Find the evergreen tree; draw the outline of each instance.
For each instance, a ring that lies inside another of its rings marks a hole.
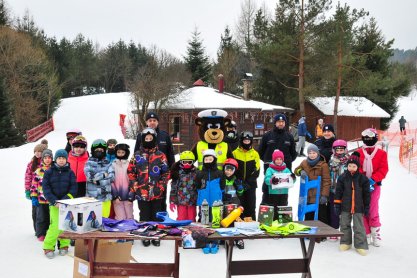
[[[5,89],[3,78],[0,78],[0,108],[1,106],[0,113],[0,148],[5,148],[18,145],[22,143],[22,138],[18,135],[18,131],[13,123],[12,114],[10,108],[10,104],[7,99],[7,95]]]
[[[200,34],[196,28],[192,34],[192,39],[188,42],[187,53],[184,57],[187,68],[191,73],[191,82],[195,82],[196,80],[201,79],[206,82],[208,82],[211,75],[211,67],[208,56],[205,53],[205,49],[200,38]]]
[[[4,0],[0,0],[0,26],[7,26],[9,25],[11,20],[10,18],[9,11]]]

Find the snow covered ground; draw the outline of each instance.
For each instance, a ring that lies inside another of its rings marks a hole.
[[[378,248],[371,246],[367,257],[362,257],[354,251],[339,252],[338,243],[326,242],[316,245],[311,265],[312,273],[315,277],[376,277],[414,277],[417,270],[416,258],[417,242],[413,234],[417,229],[417,222],[413,216],[416,208],[417,184],[417,176],[407,172],[398,162],[398,148],[392,147],[389,151],[389,162],[390,170],[383,184],[380,203],[380,210],[382,225],[383,246]],[[31,204],[24,196],[24,176],[25,168],[32,156],[35,142],[18,147],[0,150],[0,167],[1,171],[0,180],[3,189],[0,198],[0,222],[2,226],[0,230],[1,247],[0,251],[1,269],[1,277],[30,277],[34,278],[65,277],[72,277],[73,263],[71,247],[69,256],[60,257],[50,260],[44,257],[41,242],[37,241],[32,228],[31,211]],[[80,128],[90,143],[97,138],[107,139],[113,136],[121,142],[122,136],[118,124],[119,114],[126,114],[130,111],[128,94],[104,94],[67,99],[63,100],[61,106],[54,116],[56,130],[48,134],[49,147],[54,151],[65,146],[65,131],[71,128]],[[225,251],[222,247],[217,255],[204,255],[201,250],[181,250],[180,277],[225,277]],[[302,256],[298,240],[280,240],[246,240],[246,249],[234,251],[234,258],[244,260],[274,258],[292,258]],[[163,242],[160,248],[151,247],[145,248],[138,241],[133,247],[133,255],[142,262],[164,262],[173,261],[172,242]],[[415,97],[401,99],[399,115],[406,115],[407,121],[417,121],[417,114],[412,109],[416,107],[417,101]],[[295,186],[289,193],[289,203],[293,206],[295,216],[298,200],[298,190]],[[299,274],[279,275],[279,277],[300,277]],[[298,166],[302,159],[298,158],[293,165]],[[258,204],[261,198],[261,190],[258,190]],[[133,149],[134,140],[127,140]],[[270,275],[251,277],[278,277]],[[261,184],[262,176],[257,183]],[[134,215],[138,217],[137,210]]]

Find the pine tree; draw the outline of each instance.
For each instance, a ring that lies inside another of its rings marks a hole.
[[[192,39],[188,43],[187,51],[187,55],[184,57],[187,68],[191,73],[192,79],[191,81],[194,82],[199,79],[208,82],[211,75],[211,66],[209,62],[209,59],[205,53],[205,49],[202,44],[202,40],[200,38],[200,34],[196,28],[192,34]]]
[[[0,0],[0,26],[5,26],[9,25],[11,20],[10,18],[9,11],[6,6],[6,4],[4,0]]]
[[[12,117],[12,113],[10,111],[10,103],[8,102],[6,92],[5,92],[3,79],[0,79],[0,108],[1,106],[0,113],[0,148],[5,148],[18,145],[24,140],[19,136],[17,130],[13,123]]]

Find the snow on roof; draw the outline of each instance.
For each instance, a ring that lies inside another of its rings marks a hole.
[[[391,116],[389,114],[377,105],[364,97],[356,97],[342,96],[339,98],[338,111],[338,115],[341,116],[364,117],[388,118]],[[312,97],[308,99],[311,103],[325,115],[334,115],[334,107],[335,97]]]
[[[167,109],[207,109],[211,108],[228,109],[258,109],[262,111],[278,111],[283,112],[287,111],[290,112],[294,110],[288,107],[280,106],[252,100],[245,100],[241,97],[228,93],[220,93],[215,89],[207,87],[192,87],[181,92],[179,96],[169,104],[168,103]]]

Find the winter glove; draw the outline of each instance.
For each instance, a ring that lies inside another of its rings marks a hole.
[[[323,194],[320,198],[319,203],[320,204],[322,205],[327,204],[328,201],[328,197],[327,196],[323,196]]]
[[[242,196],[244,192],[244,188],[242,184],[240,184],[239,186],[238,184],[237,190],[237,194],[238,196]]]
[[[25,193],[26,199],[31,200],[30,191],[31,190],[25,190]]]
[[[279,183],[279,179],[275,176],[272,176],[270,180],[270,184],[273,185],[275,185]]]
[[[177,208],[176,204],[171,203],[169,206],[169,208],[171,212],[175,212],[175,211]]]
[[[369,216],[369,207],[365,207],[364,210],[364,214],[366,217]]]
[[[128,201],[133,202],[135,199],[135,193],[133,192],[129,192],[128,195]]]
[[[341,205],[339,204],[334,204],[334,210],[336,215],[340,216],[341,212]]]
[[[31,198],[32,204],[33,206],[38,207],[39,206],[39,202],[37,198],[38,197],[33,197]]]
[[[296,180],[296,175],[293,173],[290,175],[293,180],[294,183]]]

